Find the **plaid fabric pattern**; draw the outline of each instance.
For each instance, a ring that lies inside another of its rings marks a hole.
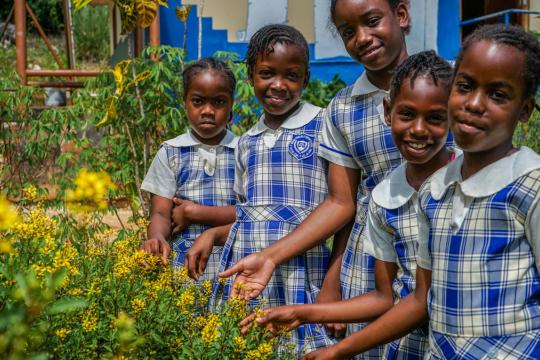
[[[366,254],[363,248],[363,236],[365,225],[370,191],[381,181],[388,172],[398,166],[402,161],[401,155],[393,143],[390,128],[385,124],[374,100],[369,94],[356,96],[352,96],[353,86],[349,86],[341,91],[336,95],[327,109],[325,121],[332,123],[344,137],[348,145],[348,149],[341,149],[352,157],[360,168],[361,178],[357,194],[357,211],[354,225],[343,258],[341,276],[342,298],[348,299],[374,289],[374,258]],[[382,355],[381,348],[378,348],[357,357],[359,359],[380,359]],[[362,329],[366,324],[348,324],[348,334]],[[331,149],[325,148],[329,151],[339,151],[339,149]]]
[[[271,148],[264,141],[265,133],[252,136],[248,134],[242,135],[237,148],[237,173],[237,181],[241,182],[237,188],[245,189],[242,203],[237,205],[237,219],[232,228],[223,250],[221,268],[226,269],[244,257],[265,248],[294,230],[325,197],[327,192],[327,162],[317,156],[316,138],[321,125],[321,118],[318,114],[315,118],[302,127],[294,129],[280,128],[281,133]],[[313,303],[317,296],[328,267],[329,251],[323,244],[278,266],[267,286],[263,291],[260,299],[254,299],[252,305],[274,306]],[[310,351],[333,344],[321,325],[312,324],[302,326],[291,333],[298,352]],[[313,154],[299,160],[289,146],[295,137],[307,134],[312,140]],[[232,279],[228,280],[223,289],[219,289],[213,294],[219,302],[228,299]]]
[[[403,206],[393,209],[386,209],[378,205],[372,200],[369,205],[369,209],[371,217],[379,228],[392,235],[393,242],[398,268],[398,272],[393,284],[394,296],[397,302],[408,295],[415,290],[416,256],[418,229],[418,225],[415,204],[415,197],[411,197]],[[386,346],[384,359],[405,359],[409,360],[422,359],[429,349],[428,336],[428,326],[426,325],[391,343]],[[374,246],[377,246],[377,239],[372,239]]]
[[[448,359],[473,360],[484,359],[523,360],[535,360],[540,359],[540,331],[536,331],[522,335],[510,336],[468,337],[454,337],[434,332],[431,335],[432,344],[431,359],[437,360]]]
[[[236,195],[233,190],[235,163],[234,149],[224,146],[220,146],[213,148],[216,153],[216,166],[213,176],[209,176],[204,170],[204,160],[200,155],[196,146],[174,147],[164,143],[171,168],[178,163],[178,170],[176,174],[177,187],[175,196],[179,198],[189,200],[205,206],[219,206],[236,205]],[[184,266],[184,255],[199,235],[210,227],[202,224],[192,224],[182,231],[173,242],[173,248],[175,255],[172,265],[176,267]],[[208,260],[204,275],[200,281],[216,278],[220,262],[222,247],[215,246]]]
[[[539,340],[540,326],[540,280],[531,245],[525,234],[525,219],[540,190],[540,170],[533,170],[491,195],[480,197],[464,197],[468,208],[460,225],[452,222],[452,213],[456,200],[463,199],[459,183],[452,183],[437,201],[426,186],[422,188],[420,194],[421,215],[426,217],[430,227],[427,247],[431,258],[432,284],[428,300],[432,333],[431,345],[435,357],[446,358],[483,358],[511,359],[539,358],[540,344]]]

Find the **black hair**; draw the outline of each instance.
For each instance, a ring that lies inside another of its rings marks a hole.
[[[236,85],[236,80],[234,74],[228,65],[223,61],[211,57],[209,58],[203,58],[196,61],[192,63],[185,67],[182,73],[182,79],[183,83],[184,97],[187,93],[188,88],[191,81],[194,76],[204,71],[210,70],[214,70],[221,73],[228,82],[229,88],[231,94],[231,98],[234,98],[234,93]]]
[[[455,69],[456,74],[465,53],[472,44],[482,41],[486,41],[514,47],[524,53],[525,57],[525,67],[523,72],[524,82],[524,98],[527,99],[535,96],[540,82],[540,42],[536,37],[522,29],[521,27],[513,25],[497,24],[489,24],[478,28],[465,39],[456,61]]]
[[[255,64],[259,55],[266,55],[273,52],[275,44],[285,44],[297,47],[301,53],[306,66],[307,71],[309,68],[309,48],[306,40],[302,33],[292,26],[281,24],[274,24],[270,25],[267,25],[259,29],[250,39],[246,56],[246,61],[248,76],[252,77]]]
[[[389,95],[390,101],[392,104],[398,95],[403,84],[408,79],[412,85],[415,80],[420,77],[430,77],[437,86],[444,86],[449,92],[451,87],[453,72],[452,66],[444,59],[436,54],[434,50],[429,50],[418,53],[411,56],[405,60],[399,65],[396,68],[391,81]]]
[[[396,10],[397,8],[400,4],[404,4],[409,10],[410,6],[409,0],[387,0],[392,10]],[[330,17],[331,21],[335,26],[335,11],[338,0],[331,0],[330,9]],[[407,34],[410,32],[410,22],[409,25],[404,29],[404,33]]]

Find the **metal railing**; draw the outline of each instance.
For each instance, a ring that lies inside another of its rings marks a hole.
[[[461,21],[460,24],[461,27],[474,24],[486,20],[494,18],[503,17],[505,24],[510,24],[510,14],[540,14],[540,11],[536,11],[519,9],[508,9],[503,11],[502,11],[475,18],[467,20]]]

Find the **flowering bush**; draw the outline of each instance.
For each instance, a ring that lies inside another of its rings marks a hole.
[[[212,282],[195,283],[189,278],[184,268],[178,269],[162,265],[161,260],[138,250],[147,224],[143,220],[129,229],[115,230],[102,223],[99,212],[88,212],[89,207],[101,208],[112,185],[107,175],[82,171],[77,178],[77,188],[67,193],[69,204],[62,209],[45,209],[34,187],[25,188],[20,213],[4,199],[0,199],[0,353],[10,359],[39,358],[126,359],[277,359],[278,340],[269,338],[263,328],[254,327],[248,334],[240,335],[239,321],[250,313],[250,309],[244,300],[234,299],[211,312],[208,303],[212,288]],[[289,353],[280,353],[279,358],[287,358]],[[85,207],[71,206],[80,202]]]

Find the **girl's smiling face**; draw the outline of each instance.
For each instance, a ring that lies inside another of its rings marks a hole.
[[[226,132],[225,128],[230,118],[233,100],[229,83],[226,77],[221,72],[211,69],[193,75],[186,90],[185,101],[188,120],[191,126],[193,135],[201,142],[208,145],[217,145],[223,138]]]
[[[488,151],[500,158],[506,154],[512,147],[512,137],[518,121],[527,121],[532,111],[534,104],[534,99],[524,99],[524,78],[525,54],[518,49],[511,46],[488,41],[479,41],[472,44],[464,53],[456,73],[449,101],[449,114],[451,122],[451,128],[457,144],[462,148],[464,152],[479,153]]]
[[[436,85],[430,76],[420,76],[411,83],[409,77],[404,80],[392,104],[386,98],[384,102],[386,122],[391,126],[392,135],[395,145],[406,160],[412,164],[425,164],[437,156],[446,143],[449,127],[447,117],[448,87],[440,84]]]
[[[307,84],[309,77],[309,73],[307,70],[307,65],[300,49],[296,46],[278,42],[274,44],[271,52],[259,55],[254,66],[251,81],[254,87],[254,91],[265,112],[265,120],[268,126],[277,127],[295,110],[299,102],[302,91]]]
[[[407,57],[404,39],[404,32],[409,24],[408,8],[404,4],[400,4],[394,10],[387,0],[340,0],[336,3],[333,21],[339,33],[350,56],[371,71],[377,71],[392,68],[399,63],[400,59]]]

